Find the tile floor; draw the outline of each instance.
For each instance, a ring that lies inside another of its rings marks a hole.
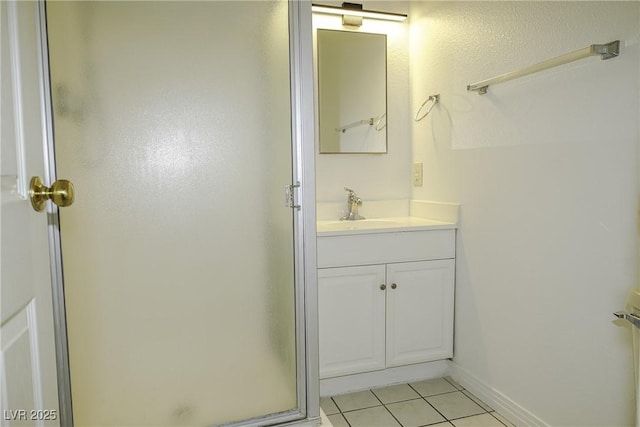
[[[424,426],[437,427],[514,427],[511,423],[448,377],[374,389],[322,398],[320,406],[334,427],[420,427]]]

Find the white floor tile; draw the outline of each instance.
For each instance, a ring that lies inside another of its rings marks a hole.
[[[428,397],[424,398],[449,420],[480,414],[485,412],[481,407],[468,397],[459,391],[451,393],[443,394]]]
[[[486,411],[489,412],[493,411],[493,409],[487,405],[467,390],[463,390],[462,392],[480,406]]]
[[[456,427],[504,427],[504,425],[490,414],[486,413],[485,414],[477,415],[469,417],[452,420],[451,423]]]
[[[343,412],[372,407],[381,405],[380,401],[375,397],[371,391],[367,390],[365,391],[357,392],[341,395],[333,396],[333,400],[337,405],[339,409]]]
[[[328,416],[328,417],[332,427],[349,427],[349,426],[342,414],[336,414]]]
[[[338,408],[330,397],[324,397],[320,399],[320,406],[326,415],[332,415],[340,412]]]
[[[434,408],[423,399],[412,400],[400,402],[387,405],[388,410],[392,413],[395,418],[401,423],[403,427],[418,427],[446,421]]]
[[[457,389],[443,378],[437,378],[439,379],[434,379],[411,383],[409,384],[422,396],[430,396],[450,392],[457,391]]]
[[[419,394],[407,384],[401,384],[381,388],[373,389],[372,392],[385,404],[420,398]]]
[[[492,427],[516,427],[483,402],[450,378],[439,378],[410,383],[376,388],[375,389],[321,398],[322,427]]]
[[[343,414],[351,427],[402,427],[393,417],[386,408],[380,406],[378,407],[370,408],[348,412]]]

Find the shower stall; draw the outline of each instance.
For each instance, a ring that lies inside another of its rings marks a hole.
[[[313,230],[313,127],[310,61],[310,5],[293,1],[240,1],[48,2],[41,10],[48,57],[52,148],[49,178],[61,177],[74,181],[77,203],[52,217],[53,249],[62,268],[54,288],[61,416],[77,426],[172,425],[261,425],[310,420],[318,415],[314,324],[306,320],[313,317],[314,236],[303,233],[305,228]]]

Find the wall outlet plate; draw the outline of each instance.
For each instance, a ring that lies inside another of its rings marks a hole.
[[[413,186],[414,186],[418,187],[423,185],[423,163],[421,162],[415,162],[412,166],[412,170]]]

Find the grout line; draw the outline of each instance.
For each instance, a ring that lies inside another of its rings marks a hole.
[[[383,404],[383,406],[387,411],[396,421],[401,427],[405,427],[404,426],[401,422],[390,410],[387,406]]]
[[[348,427],[352,427],[348,420],[344,415],[343,413],[339,413],[339,414],[345,422],[346,423]]]
[[[384,405],[384,402],[381,401],[380,397],[378,397],[376,393],[375,394],[374,389],[369,389],[369,390],[379,402],[383,405]]]
[[[493,413],[490,413],[491,416],[498,421],[498,422],[506,427],[507,425],[503,423],[503,422],[493,415]],[[494,410],[493,412],[495,412]]]
[[[334,402],[341,413],[348,413],[364,409],[368,409],[380,406],[380,405],[369,406],[361,408],[354,409],[348,410],[342,410],[335,400],[334,401]],[[380,402],[381,405],[384,405],[371,389],[369,389],[368,391],[372,393],[376,399]],[[331,398],[332,398],[333,401],[333,395]],[[363,391],[367,391],[367,390],[363,390]]]
[[[448,421],[456,420],[473,417],[474,416],[485,414],[490,414],[490,412],[488,411],[483,407],[468,396],[461,390],[456,390],[455,392],[443,393],[434,396],[440,396],[445,394],[460,393],[466,397],[479,407],[482,411],[483,412],[475,414],[469,415],[467,415],[455,418],[447,418],[444,414],[440,414]],[[431,403],[427,401],[434,409],[440,413],[435,406],[430,404]],[[425,402],[426,401],[426,397],[424,397]],[[432,397],[433,396],[428,396],[428,397]]]
[[[380,403],[380,404],[384,406],[384,402],[382,402],[380,398],[377,396],[373,390],[374,389],[371,389],[369,390]]]
[[[344,415],[343,411],[342,410],[338,405],[333,396],[330,396],[330,398],[338,409],[340,411],[336,414],[331,414],[334,415],[340,415],[342,418],[346,423],[348,427],[352,427],[348,420]],[[327,418],[329,417],[327,414]]]
[[[422,397],[420,393],[413,387],[412,388],[411,384],[407,384],[410,388],[416,392],[420,397]]]
[[[426,427],[433,426],[439,424],[445,423],[451,425],[453,425],[450,421],[445,419],[445,421],[438,421],[433,423],[421,425],[420,427]]]
[[[406,384],[411,388],[422,398],[431,397],[433,396],[446,394],[451,393],[458,391],[457,389],[453,391],[444,392],[440,393],[431,394],[427,396],[423,396],[419,391],[409,384]]]
[[[450,421],[450,419],[442,413],[433,405],[429,402],[427,401],[425,397],[423,397],[423,400],[435,410],[438,414],[444,418],[446,422]]]
[[[342,414],[349,413],[362,410],[375,408],[381,406],[385,406],[383,405],[373,405],[375,406],[370,406],[354,409],[347,410],[345,411],[341,411]]]
[[[342,413],[342,410],[335,400],[333,396],[330,396],[331,401],[333,402],[337,409],[338,409],[339,413]]]
[[[408,399],[391,402],[385,403],[382,404],[384,405],[390,405],[398,403],[407,402],[415,400],[418,400],[423,398],[423,397],[419,395],[416,397],[410,398]]]
[[[427,396],[424,396],[420,395],[420,397],[425,398],[433,397],[435,396],[439,396],[447,394],[457,393],[459,392],[464,394],[463,391],[464,390],[460,390],[456,389],[457,390],[443,392],[439,393],[431,394]]]
[[[392,416],[401,427],[405,427],[403,425],[387,407],[385,403],[377,396],[373,390],[372,388],[370,391],[382,405],[387,412]]]
[[[484,410],[489,413],[491,412],[495,412],[495,410],[484,402],[471,393],[467,390],[463,390],[462,393],[472,400]],[[485,409],[485,407],[490,409],[489,410]]]
[[[449,421],[449,419],[436,408],[431,403],[427,401],[425,396],[423,396],[413,387],[409,384],[408,383],[409,387],[410,387],[419,394],[424,401],[429,405],[441,416],[447,421]],[[441,393],[444,394],[446,393]]]
[[[442,377],[445,381],[451,385],[459,391],[465,390],[465,388],[461,385],[457,383],[454,384],[453,378],[452,380],[447,379],[447,377]]]
[[[453,421],[460,420],[468,418],[475,417],[481,415],[487,414],[491,415],[490,413],[485,411],[485,412],[477,414],[470,415],[466,415],[461,417],[455,418],[453,418],[447,421]]]

